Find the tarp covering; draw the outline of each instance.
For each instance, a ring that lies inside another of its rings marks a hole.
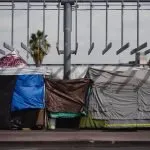
[[[89,99],[89,111],[91,114],[93,119],[110,120],[115,120],[142,119],[150,119],[150,77],[149,79],[150,74],[150,70],[146,69],[136,70],[130,70],[122,72],[114,71],[115,72],[101,70],[97,70],[95,69],[89,68],[86,77],[90,79],[94,82],[91,93]]]
[[[0,83],[1,81],[0,90],[0,129],[17,128],[19,129],[23,127],[32,127],[36,125],[43,125],[44,121],[44,111],[40,108],[44,108],[43,97],[44,99],[44,80],[42,75],[44,74],[48,74],[49,76],[50,72],[45,68],[41,67],[36,68],[27,66],[27,64],[19,55],[15,50],[7,55],[1,58],[0,59]],[[12,108],[13,114],[11,111]]]
[[[1,58],[0,59],[0,73],[1,77],[3,75],[22,75],[29,74],[31,75],[36,74],[49,75],[51,74],[51,70],[48,69],[44,67],[29,67],[25,61],[18,53],[19,52],[14,51],[10,53]]]
[[[98,120],[92,119],[92,117],[90,113],[86,116],[81,117],[79,125],[79,128],[89,128],[91,129],[95,128],[93,129],[98,128],[104,128],[106,124],[104,123],[107,121],[103,120]]]
[[[16,76],[0,76],[0,129],[8,129],[10,126],[10,118],[11,102],[13,93],[16,80]]]
[[[90,81],[88,79],[84,79],[66,80],[52,80],[46,79],[45,83],[46,87],[46,106],[48,111],[53,112],[71,112],[76,113],[81,112],[83,111],[83,107],[85,104],[85,99],[89,84]]]
[[[130,119],[128,120],[109,120],[105,121],[105,128],[119,128],[117,127],[122,128],[138,128],[143,127],[141,128],[145,127],[148,128],[146,127],[150,127],[150,118],[149,120],[147,119],[144,120],[140,119]]]
[[[44,101],[44,80],[42,75],[18,75],[17,78],[17,80],[13,95],[12,104],[12,111],[20,110],[24,109],[33,108],[43,108],[44,106],[43,99]]]
[[[14,51],[10,53],[0,59],[0,67],[2,68],[5,67],[3,68],[10,67],[23,67],[27,65],[26,63],[19,55],[16,51]]]

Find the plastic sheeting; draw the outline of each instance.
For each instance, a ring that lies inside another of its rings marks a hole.
[[[150,70],[146,69],[136,70],[128,70],[123,72],[113,71],[96,70],[96,69],[89,68],[86,77],[92,79],[94,83],[92,89],[89,99],[89,111],[91,114],[93,119],[109,120],[113,120],[142,119],[150,119],[150,77],[149,79],[150,74]]]
[[[46,107],[48,111],[53,112],[67,112],[78,113],[83,111],[83,107],[85,106],[85,100],[90,81],[87,79],[66,80],[52,80],[46,79],[45,83],[46,87]]]
[[[27,66],[27,64],[23,58],[20,57],[22,56],[19,56],[18,52],[14,51],[1,58],[0,59],[0,66],[1,68],[14,67],[22,67],[20,68]]]
[[[98,120],[92,119],[92,118],[91,114],[86,115],[88,116],[81,117],[80,121],[79,128],[88,128],[92,129],[95,128],[93,129],[98,128],[104,128],[106,124],[105,122],[107,121],[103,120]]]
[[[25,109],[32,108],[44,108],[44,80],[42,75],[19,75],[18,77],[17,75],[17,80],[15,88],[13,95],[12,104],[11,110],[14,111]]]
[[[148,121],[147,119],[145,120],[139,119],[141,120],[134,119],[136,120],[132,119],[128,119],[130,120],[109,120],[105,121],[105,128],[119,128],[117,127],[122,128],[145,128],[150,127],[150,118]]]
[[[5,75],[34,75],[32,74],[39,75],[50,75],[51,73],[51,71],[46,69],[47,68],[41,67],[35,67],[37,68],[33,67],[26,67],[22,68],[14,67],[10,68],[9,67],[5,68],[0,68],[0,76]]]

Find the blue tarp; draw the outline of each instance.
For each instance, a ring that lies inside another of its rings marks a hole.
[[[12,105],[11,110],[14,111],[25,109],[32,108],[44,108],[44,102],[43,104],[44,96],[44,80],[42,75],[18,75],[17,78],[15,89],[13,94]]]

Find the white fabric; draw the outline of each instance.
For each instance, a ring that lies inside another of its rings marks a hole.
[[[14,67],[16,68],[0,68],[0,75],[18,75],[33,74],[37,74],[50,75],[51,74],[51,70],[48,70],[44,67],[37,67],[39,68],[33,67],[35,68],[29,67],[20,68]]]

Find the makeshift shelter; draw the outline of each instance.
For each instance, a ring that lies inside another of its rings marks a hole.
[[[65,80],[52,80],[46,79],[45,83],[46,85],[46,107],[48,111],[56,113],[58,112],[65,113],[63,112],[70,113],[80,113],[84,110],[85,100],[89,84],[89,80],[87,79],[83,79]]]
[[[0,113],[0,121],[1,119],[0,125],[0,129],[4,129],[4,126],[6,129],[10,128],[11,111],[15,112],[17,111],[20,113],[17,114],[21,115],[23,114],[19,112],[21,110],[34,109],[38,109],[44,108],[44,102],[43,104],[44,96],[44,83],[43,74],[47,74],[44,68],[35,68],[33,69],[28,67],[26,62],[22,59],[16,51],[14,51],[9,54],[5,56],[0,59],[0,79],[1,83],[0,88],[0,108],[1,106]],[[26,121],[30,119],[29,118],[27,119],[26,117]]]
[[[92,80],[93,82],[89,97],[89,104],[88,108],[89,114],[85,119],[85,117],[81,119],[80,126],[82,128],[86,127],[97,128],[116,128],[145,127],[150,127],[150,77],[149,79],[150,73],[150,69],[144,69],[132,68],[126,71],[115,71],[117,70],[112,71],[100,70],[89,68],[86,77]]]
[[[86,102],[86,97],[89,86],[90,81],[87,79],[83,79],[65,80],[56,80],[50,79],[52,80],[47,79],[45,80],[46,94],[46,108],[48,112],[49,117],[54,118],[61,118],[56,121],[59,122],[60,119],[62,123],[57,123],[62,125],[60,127],[65,126],[66,128],[68,119],[65,118],[72,118],[71,120],[76,117],[80,117],[83,113],[86,113]],[[75,124],[70,122],[70,123],[67,124]],[[64,122],[64,125],[61,124],[63,124],[62,122]],[[62,117],[63,119],[62,121],[61,119]]]

